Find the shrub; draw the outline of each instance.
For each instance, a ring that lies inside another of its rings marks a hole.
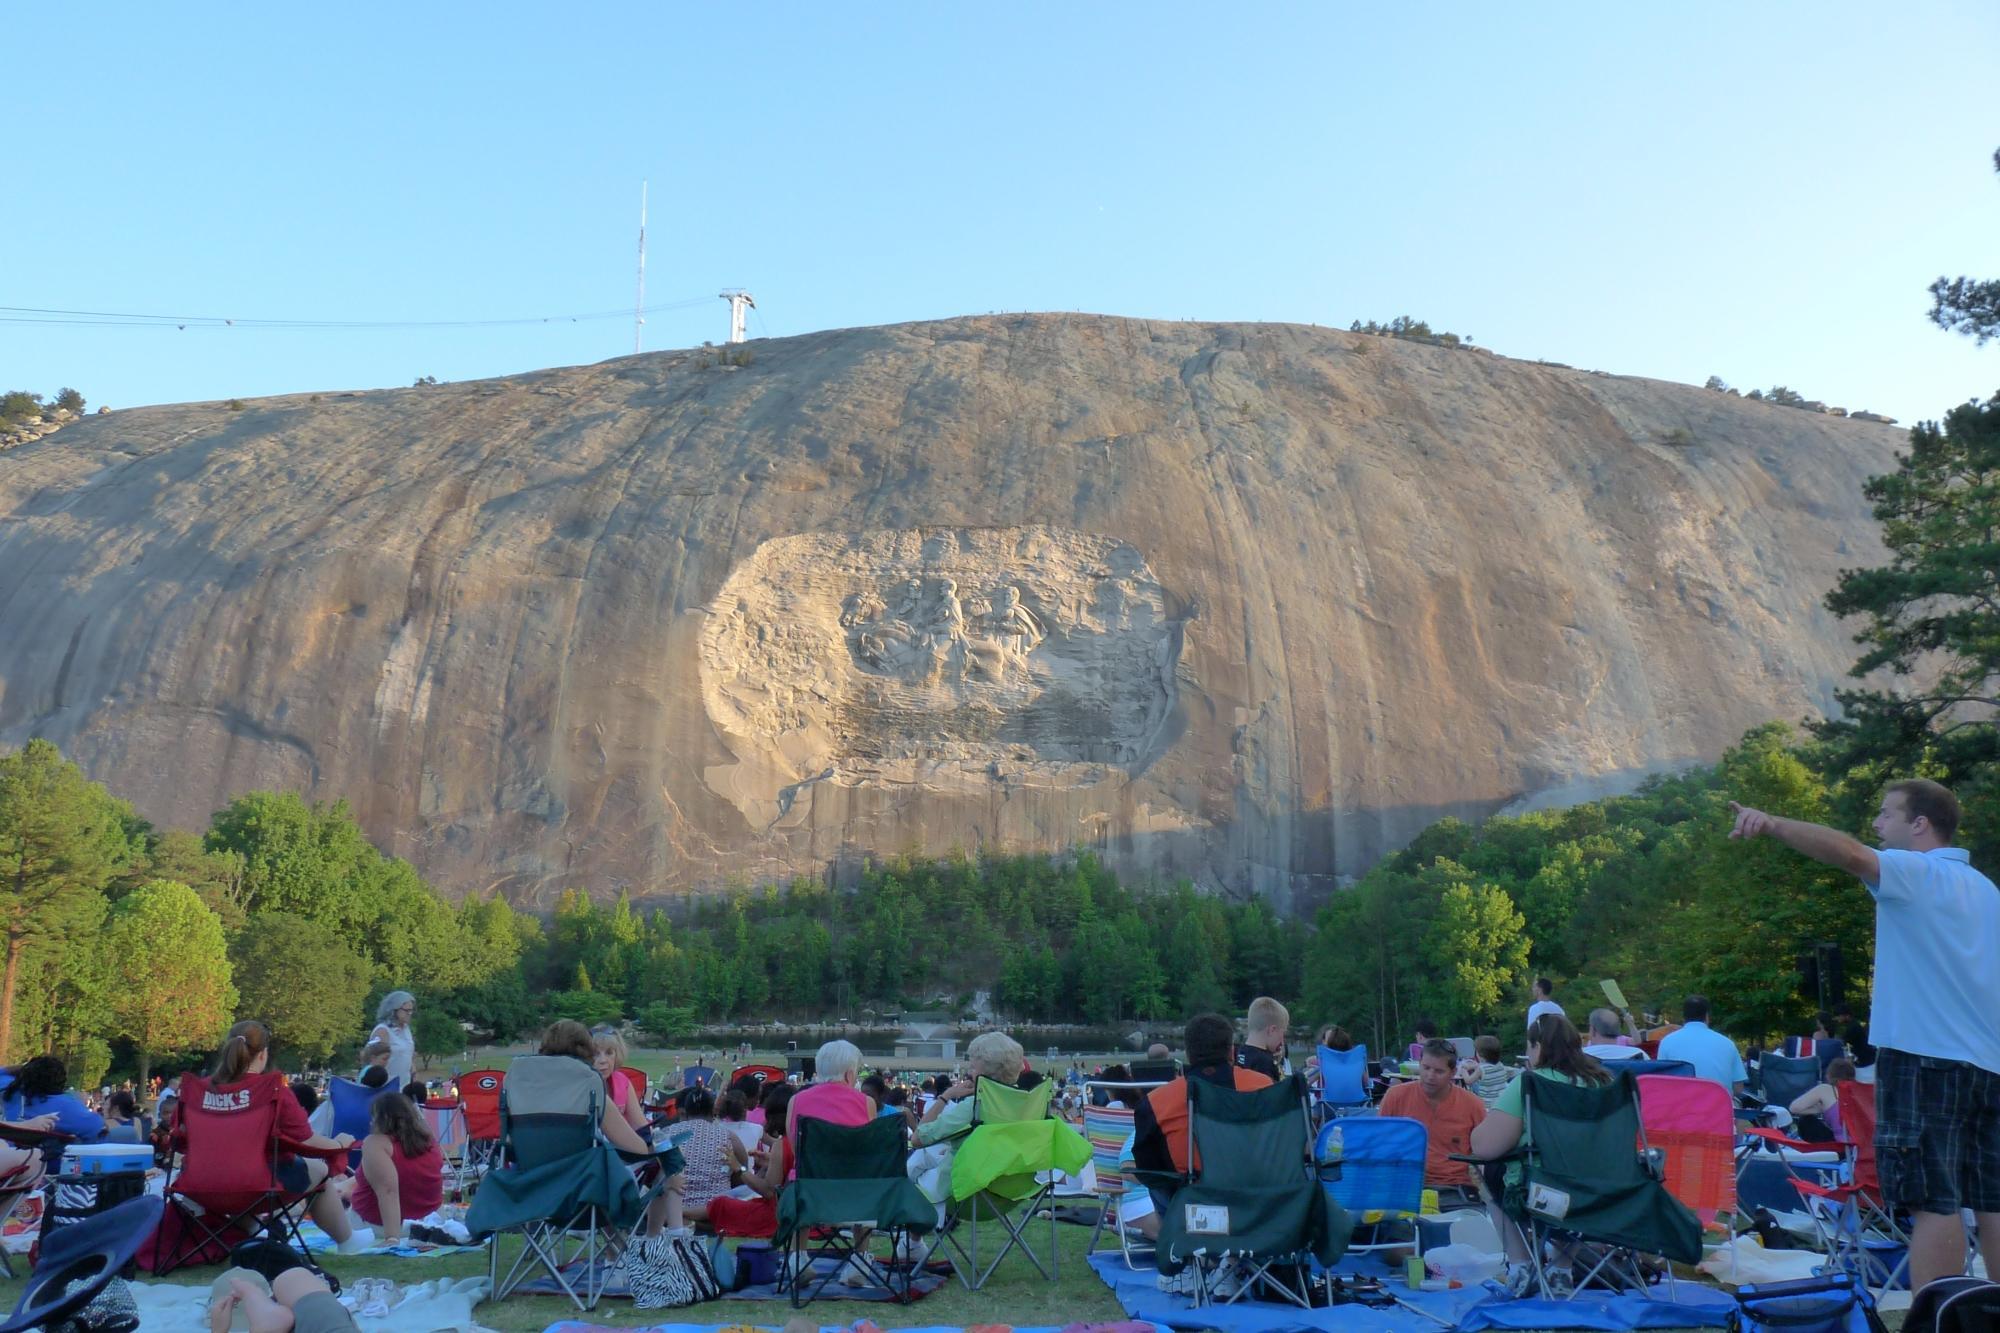
[[[42,407],[40,395],[18,390],[0,394],[0,427],[16,425],[35,419],[41,414]]]
[[[622,1006],[615,996],[595,990],[568,990],[550,993],[546,998],[547,1008],[552,1017],[572,1019],[588,1026],[618,1022],[623,1016]]]
[[[1688,447],[1694,445],[1696,441],[1691,432],[1684,427],[1677,427],[1664,433],[1660,442],[1664,445],[1676,447]]]
[[[55,397],[53,404],[57,409],[67,411],[75,415],[82,415],[85,408],[85,400],[82,394],[74,388],[64,386]]]
[[[239,412],[245,410],[245,405],[241,399],[233,398],[224,403],[225,409],[232,412]]]

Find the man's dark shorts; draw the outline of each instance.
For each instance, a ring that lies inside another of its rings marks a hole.
[[[1913,1211],[1956,1214],[1961,1207],[1980,1212],[2000,1212],[2000,1074],[1959,1061],[1945,1060],[1882,1048],[1878,1054],[1876,1090],[1877,1123],[1875,1143],[1880,1181],[1885,1199]]]

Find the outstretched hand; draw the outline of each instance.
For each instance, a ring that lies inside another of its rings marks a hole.
[[[1773,817],[1759,810],[1731,801],[1730,808],[1735,820],[1729,836],[1733,838],[1751,838],[1770,835],[1776,831],[1778,821]]]

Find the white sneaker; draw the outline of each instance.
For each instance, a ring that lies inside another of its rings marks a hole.
[[[354,1255],[363,1253],[377,1245],[375,1234],[371,1228],[361,1227],[353,1230],[348,1239],[337,1244],[337,1253],[344,1255]]]
[[[874,1280],[859,1262],[851,1257],[844,1261],[838,1280],[841,1285],[850,1288],[864,1288],[875,1285]]]

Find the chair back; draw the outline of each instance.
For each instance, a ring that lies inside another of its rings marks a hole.
[[[204,1209],[234,1213],[252,1206],[260,1197],[277,1189],[275,1166],[278,1150],[278,1097],[291,1095],[282,1073],[250,1074],[228,1089],[212,1087],[207,1079],[191,1073],[183,1076],[177,1114],[176,1132],[183,1158],[173,1178],[173,1191],[202,1205]]]
[[[1323,1045],[1317,1048],[1321,1083],[1319,1096],[1322,1104],[1331,1107],[1350,1107],[1365,1104],[1367,1100],[1368,1055],[1366,1046],[1358,1044],[1346,1051],[1336,1051]]]
[[[1468,1061],[1476,1058],[1476,1050],[1473,1037],[1454,1036],[1447,1039],[1451,1042],[1460,1061]]]
[[[1331,1119],[1322,1127],[1314,1146],[1314,1159],[1323,1169],[1338,1164],[1338,1175],[1323,1182],[1328,1195],[1354,1215],[1370,1212],[1416,1213],[1421,1211],[1428,1136],[1424,1123],[1405,1117],[1369,1116]]]
[[[604,1081],[591,1066],[568,1056],[519,1056],[512,1062],[500,1094],[501,1154],[505,1163],[527,1170],[571,1157],[592,1148],[598,1140],[604,1112]]]
[[[1735,1110],[1732,1096],[1713,1080],[1658,1074],[1644,1074],[1637,1081],[1641,1120],[1647,1145],[1663,1152],[1663,1180],[1669,1192],[1705,1221],[1712,1221],[1718,1212],[1736,1210]]]
[[[1622,1060],[1615,1059],[1601,1062],[1607,1071],[1629,1078],[1648,1076],[1667,1076],[1681,1078],[1696,1078],[1695,1068],[1690,1062],[1678,1060],[1664,1060],[1649,1058],[1633,1058]]]
[[[1048,1118],[1051,1101],[1056,1086],[1053,1080],[1045,1079],[1032,1088],[1024,1090],[981,1076],[976,1081],[972,1125],[1032,1122]]]
[[[1845,1057],[1849,1054],[1844,1042],[1840,1039],[1828,1038],[1815,1041],[1812,1055],[1819,1061],[1821,1081],[1825,1081],[1827,1069],[1834,1060]]]
[[[1538,1198],[1564,1206],[1558,1226],[1589,1239],[1650,1251],[1690,1265],[1701,1260],[1700,1222],[1688,1207],[1672,1196],[1652,1173],[1641,1153],[1647,1144],[1635,1079],[1613,1078],[1603,1085],[1572,1084],[1530,1073],[1524,1076],[1524,1139],[1529,1145],[1526,1179],[1528,1212],[1538,1213]]]
[[[738,1080],[747,1077],[753,1078],[760,1088],[774,1082],[783,1082],[786,1077],[786,1070],[771,1064],[758,1063],[735,1066],[729,1077],[729,1086],[733,1086]]]
[[[1201,1177],[1204,1158],[1227,1163],[1227,1185],[1233,1190],[1284,1189],[1311,1179],[1311,1136],[1307,1113],[1307,1094],[1301,1075],[1294,1074],[1266,1087],[1244,1092],[1196,1078],[1187,1079],[1189,1148],[1188,1159],[1197,1178]]]
[[[632,1086],[641,1106],[645,1104],[648,1088],[648,1077],[645,1072],[635,1067],[621,1065],[616,1072],[623,1074]]]
[[[426,1101],[420,1108],[423,1117],[441,1151],[447,1156],[453,1156],[463,1148],[468,1138],[467,1124],[463,1104],[456,1100],[443,1101]]]
[[[1179,1062],[1170,1060],[1136,1061],[1130,1065],[1132,1081],[1136,1083],[1162,1085],[1171,1082],[1182,1073]]]
[[[800,1180],[826,1179],[859,1180],[905,1179],[908,1155],[907,1132],[901,1121],[879,1116],[857,1126],[840,1125],[814,1116],[802,1117],[798,1127],[798,1159],[795,1172]]]
[[[358,1142],[370,1133],[371,1104],[377,1096],[385,1094],[400,1095],[400,1079],[392,1078],[378,1087],[371,1088],[342,1077],[335,1077],[328,1083],[327,1096],[332,1109],[330,1137],[343,1133],[349,1134]]]
[[[1761,1095],[1765,1103],[1785,1107],[1818,1084],[1821,1074],[1819,1062],[1814,1056],[1788,1057],[1777,1054],[1765,1054],[1759,1065]]]
[[[714,1088],[717,1078],[717,1071],[711,1067],[697,1064],[684,1069],[682,1075],[682,1088],[702,1087]]]
[[[1853,1153],[1853,1183],[1868,1194],[1879,1197],[1880,1189],[1877,1165],[1875,1087],[1855,1080],[1845,1080],[1835,1086],[1842,1126]]]
[[[506,1077],[505,1070],[481,1069],[459,1075],[457,1079],[458,1094],[462,1104],[468,1138],[474,1140],[498,1140],[501,1134],[500,1111],[501,1094]]]
[[[1123,1194],[1129,1179],[1121,1167],[1121,1155],[1125,1143],[1135,1130],[1135,1111],[1118,1104],[1102,1107],[1086,1104],[1083,1115],[1083,1130],[1091,1150],[1097,1194],[1104,1195]]]

